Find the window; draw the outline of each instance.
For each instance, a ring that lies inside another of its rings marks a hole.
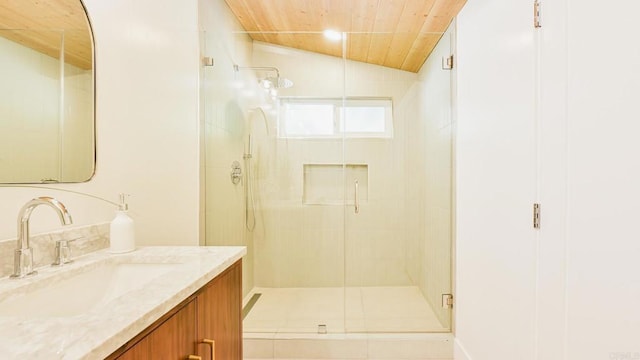
[[[284,138],[338,138],[343,136],[353,138],[391,138],[393,134],[392,113],[392,100],[387,98],[349,98],[345,99],[331,98],[280,98],[279,109],[279,137]]]

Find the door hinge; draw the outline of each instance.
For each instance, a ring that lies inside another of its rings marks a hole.
[[[539,229],[540,227],[540,204],[536,203],[534,203],[533,206],[533,226],[535,229]]]
[[[442,69],[445,70],[449,70],[453,69],[454,63],[454,56],[453,54],[448,56],[442,57]]]
[[[442,294],[442,308],[447,309],[452,309],[454,304],[453,295],[451,294]]]
[[[535,0],[534,3],[534,27],[537,28],[541,28],[541,5],[539,0]]]
[[[214,59],[211,57],[202,57],[202,65],[208,67],[214,66]]]

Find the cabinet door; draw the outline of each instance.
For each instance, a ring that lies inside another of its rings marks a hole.
[[[241,282],[242,278],[241,261],[238,261],[226,271],[204,287],[196,299],[198,319],[197,324],[199,340],[210,339],[215,341],[215,357],[211,357],[210,351],[207,345],[200,344],[198,350],[203,359],[234,360],[242,360],[242,289]]]
[[[162,360],[182,360],[195,353],[196,333],[195,319],[196,317],[196,305],[194,301],[191,301],[181,309],[156,328],[118,358],[120,360],[143,360],[147,359]]]
[[[124,353],[117,358],[117,360],[139,360],[148,359],[151,355],[150,351],[151,351],[150,341],[149,341],[148,337],[144,337],[140,341],[130,348]]]

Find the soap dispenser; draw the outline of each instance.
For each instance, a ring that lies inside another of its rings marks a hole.
[[[120,202],[116,211],[116,215],[110,225],[110,253],[123,253],[135,250],[135,238],[134,221],[128,214],[128,205],[126,202],[126,194],[120,194]]]

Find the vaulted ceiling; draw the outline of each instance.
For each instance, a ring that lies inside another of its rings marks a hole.
[[[418,72],[452,20],[464,5],[467,0],[225,0],[243,27],[254,40],[335,56],[345,55],[348,59],[370,63],[413,72]],[[322,32],[327,29],[348,33],[345,48],[338,42],[332,42],[322,36]]]

